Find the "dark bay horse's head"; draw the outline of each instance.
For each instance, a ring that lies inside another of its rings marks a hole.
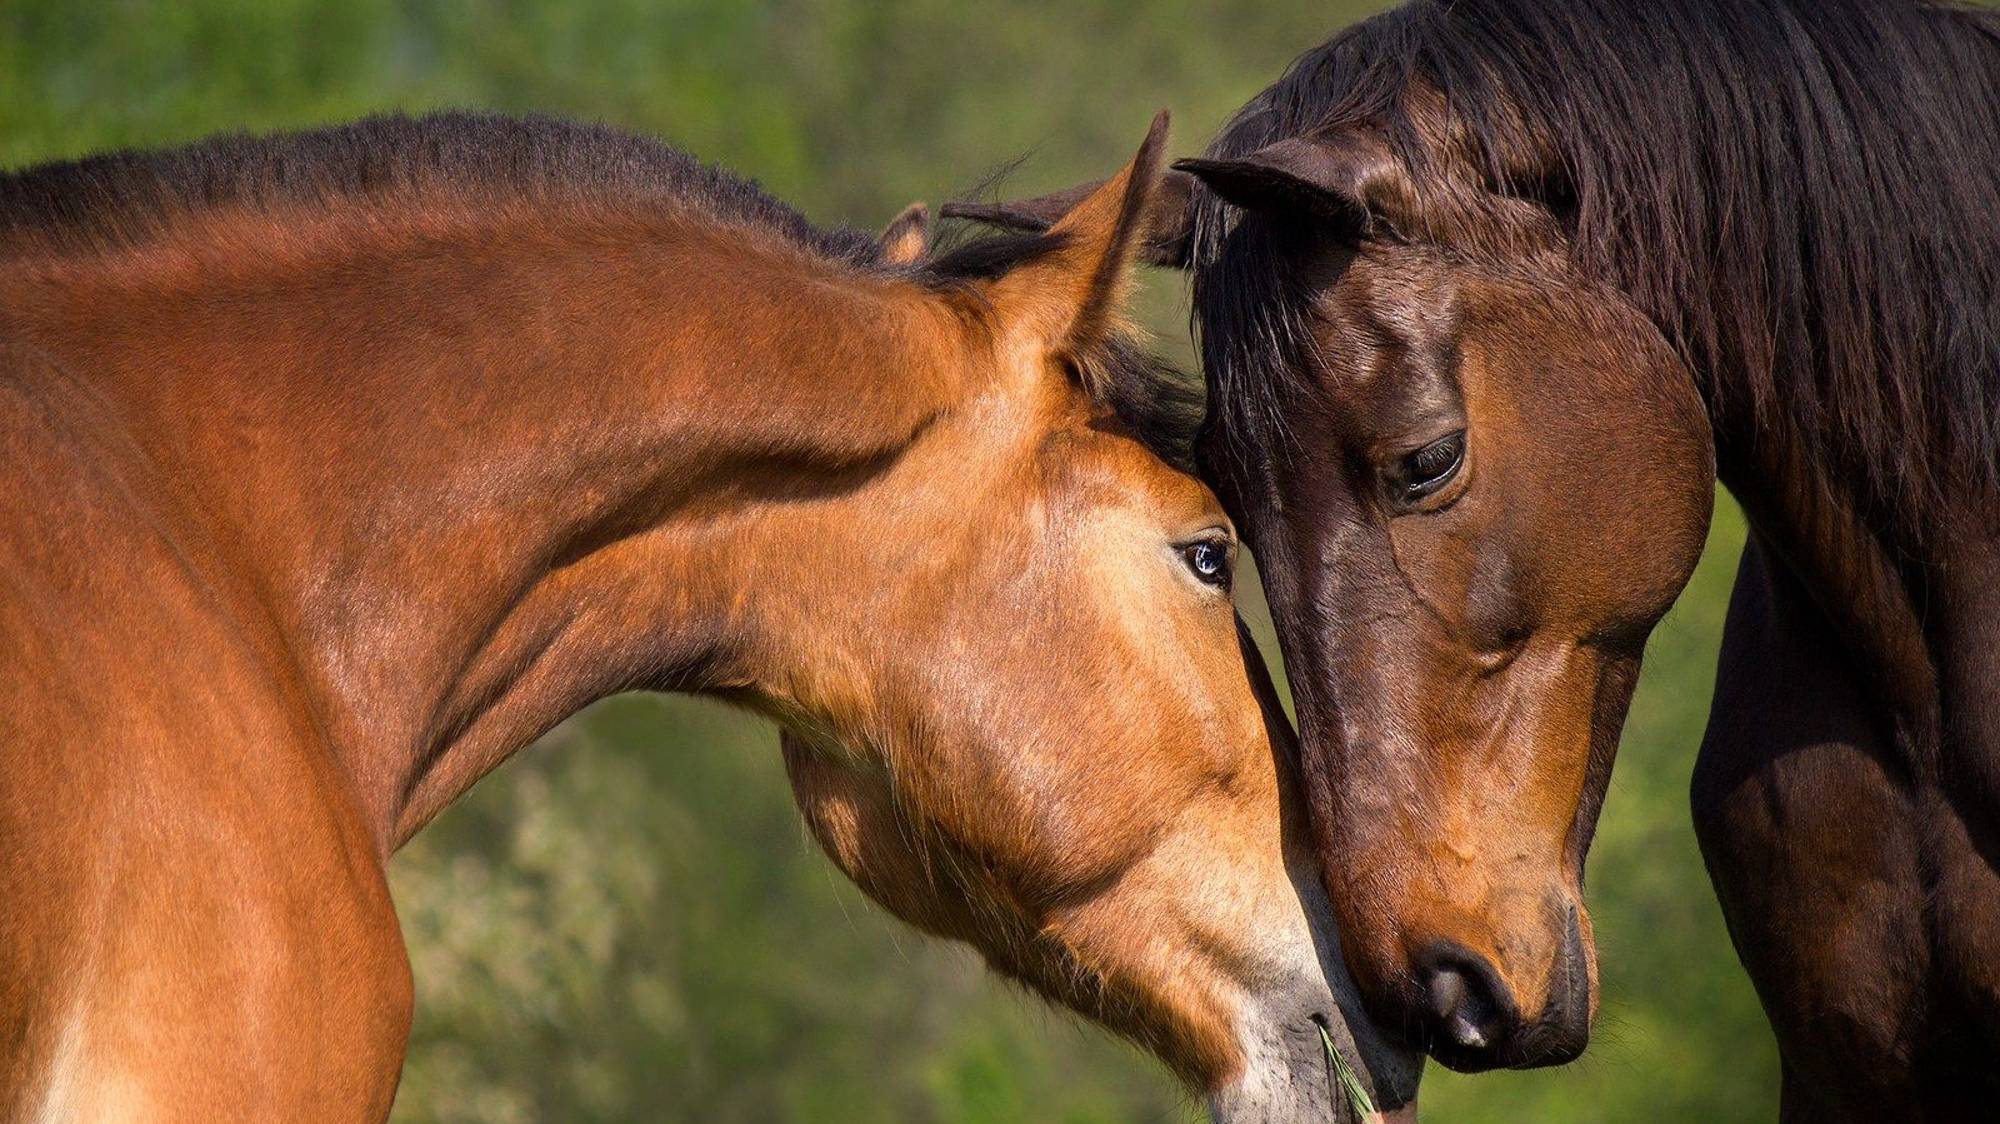
[[[1497,189],[1433,100],[1411,111],[1421,173],[1381,129],[1359,121],[1272,138],[1225,137],[1215,158],[1182,165],[1204,185],[1196,302],[1215,399],[1202,452],[1208,470],[1257,551],[1298,697],[1312,811],[1351,966],[1376,1012],[1403,1025],[1442,1062],[1463,1069],[1552,1064],[1582,1051],[1595,1007],[1596,960],[1582,890],[1584,862],[1647,636],[1688,579],[1704,542],[1715,477],[1709,425],[1690,373],[1653,324],[1628,300],[1573,268],[1556,170],[1524,150],[1510,176],[1545,193]]]
[[[1704,542],[1715,472],[1708,422],[1688,368],[1634,303],[1574,268],[1559,170],[1528,145],[1508,154],[1504,189],[1434,96],[1411,95],[1400,137],[1365,119],[1288,129],[1283,98],[1252,104],[1207,159],[1183,162],[1184,223],[1156,223],[1155,257],[1195,268],[1196,310],[1212,398],[1198,456],[1258,557],[1297,698],[1312,818],[1349,965],[1374,1011],[1450,1066],[1467,1070],[1564,1062],[1583,1049],[1595,1006],[1595,956],[1582,891],[1584,861],[1647,636],[1688,578]],[[1044,221],[1048,200],[963,212],[1020,228]]]
[[[1148,1046],[1209,1098],[1221,1120],[1353,1119],[1327,1053],[1329,1040],[1349,1058],[1379,1109],[1412,1111],[1420,1057],[1372,1029],[1346,974],[1330,906],[1318,879],[1286,720],[1232,609],[1229,582],[1235,531],[1210,489],[1171,459],[1163,431],[1137,416],[1159,404],[1133,392],[1158,374],[1123,338],[1117,313],[1161,170],[1164,118],[1134,166],[1074,207],[1049,235],[975,243],[925,262],[914,214],[893,226],[884,248],[914,272],[890,294],[910,323],[927,325],[921,378],[966,386],[965,394],[851,491],[786,514],[784,537],[753,553],[791,576],[744,605],[760,650],[757,694],[790,727],[785,758],[798,802],[825,851],[872,897],[920,929],[970,942],[996,969]]]
[[[1706,422],[1691,382],[1657,331],[1619,298],[1567,272],[1554,227],[1523,221],[1516,247],[1488,259],[1392,231],[1421,231],[1444,216],[1382,213],[1369,191],[1417,196],[1369,137],[1312,137],[1192,170],[1241,212],[1217,265],[1203,277],[1202,310],[1211,348],[1244,343],[1213,317],[1241,311],[1244,295],[1217,293],[1245,268],[1265,269],[1298,300],[1292,334],[1272,339],[1254,386],[1226,381],[1204,446],[1204,460],[1258,556],[1298,696],[1313,811],[1353,970],[1381,1013],[1411,1028],[1442,1062],[1466,1069],[1565,1061],[1583,1048],[1594,1008],[1595,960],[1581,888],[1585,857],[1646,638],[1687,579],[1702,547],[1714,480]]]

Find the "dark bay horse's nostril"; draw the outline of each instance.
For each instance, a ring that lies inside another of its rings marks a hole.
[[[1525,1068],[1566,1063],[1579,1055],[1588,1041],[1591,993],[1587,953],[1575,906],[1566,910],[1564,937],[1554,954],[1548,993],[1541,1010],[1524,1018],[1518,999],[1489,960],[1454,942],[1438,942],[1418,958],[1416,976],[1420,991],[1419,1011],[1427,1052],[1448,1067],[1468,1073],[1503,1067]]]
[[[1496,1036],[1489,1024],[1491,1013],[1486,1002],[1474,993],[1473,986],[1464,973],[1451,965],[1432,973],[1427,986],[1430,1015],[1449,1042],[1463,1050],[1484,1050]]]
[[[1520,1022],[1515,1002],[1492,966],[1483,958],[1456,944],[1439,944],[1426,953],[1419,967],[1418,978],[1423,991],[1424,1016],[1432,1054],[1449,1067],[1469,1071],[1482,1070],[1506,1063],[1503,1055]]]

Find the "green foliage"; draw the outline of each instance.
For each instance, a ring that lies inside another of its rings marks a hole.
[[[1128,1121],[1188,1118],[1190,1102],[1150,1060],[986,977],[966,953],[908,933],[873,908],[814,851],[790,805],[769,726],[708,703],[625,697],[578,718],[481,786],[400,857],[393,873],[418,979],[418,1018],[399,1121]],[[1179,151],[1191,152],[1292,56],[1379,4],[1266,0],[1242,6],[1181,0],[1014,0],[969,6],[957,0],[471,0],[95,0],[0,0],[0,166],[238,129],[314,124],[383,110],[465,105],[593,118],[660,134],[763,181],[823,222],[875,226],[913,198],[935,200],[971,189],[1014,156],[1032,154],[1005,188],[1025,194],[1109,173],[1131,153],[1157,107],[1175,108]],[[1433,1068],[1423,1091],[1427,1118],[1446,1121],[1755,1120],[1775,1115],[1776,1052],[1725,938],[1687,823],[1685,788],[1707,704],[1722,610],[1743,530],[1726,502],[1701,571],[1653,642],[1591,867],[1591,898],[1604,957],[1604,1026],[1585,1061],[1561,1071],[1464,1078]],[[1185,304],[1177,280],[1153,278],[1144,304],[1166,350],[1186,357]],[[1253,585],[1245,583],[1246,610],[1275,654]]]

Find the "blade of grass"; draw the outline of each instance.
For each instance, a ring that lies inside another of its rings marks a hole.
[[[1371,1120],[1377,1115],[1377,1111],[1367,1090],[1341,1052],[1336,1048],[1326,1025],[1315,1020],[1326,1052],[1335,1070],[1340,1083],[1357,1115],[1364,1121]]]

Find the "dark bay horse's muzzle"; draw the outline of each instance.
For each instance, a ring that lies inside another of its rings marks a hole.
[[[1592,1001],[1588,954],[1574,905],[1565,909],[1565,929],[1550,970],[1547,994],[1539,1014],[1524,1018],[1519,1000],[1498,969],[1488,959],[1454,942],[1436,942],[1421,954],[1416,965],[1422,1042],[1429,1054],[1448,1067],[1463,1072],[1479,1072],[1499,1068],[1532,1068],[1567,1063],[1580,1055],[1588,1041]]]

